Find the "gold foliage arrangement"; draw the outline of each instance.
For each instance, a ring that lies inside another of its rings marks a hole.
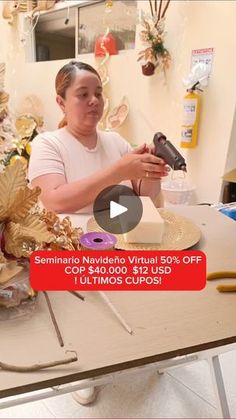
[[[41,191],[39,187],[31,189],[27,186],[27,182],[25,175],[24,166],[18,161],[12,166],[8,166],[0,175],[0,221],[2,234],[5,242],[4,248],[5,252],[18,258],[24,257],[28,258],[34,250],[75,250],[79,248],[79,237],[83,233],[81,229],[73,228],[68,216],[61,221],[57,215],[48,211],[39,209],[36,205]],[[3,261],[4,255],[1,251],[0,258]]]
[[[53,250],[78,250],[80,245],[80,238],[84,231],[80,228],[74,228],[68,216],[62,220],[54,213],[50,211],[43,209],[39,214],[40,220],[46,223],[49,232],[54,235],[54,239],[47,247],[48,249]]]
[[[2,232],[5,242],[5,251],[10,254],[18,258],[30,256],[25,248],[25,245],[30,242],[40,243],[53,241],[54,239],[53,235],[47,230],[46,224],[40,221],[37,216],[29,213],[30,209],[36,205],[40,192],[40,188],[30,189],[27,185],[24,169],[21,163],[17,162],[15,165],[7,167],[0,175],[0,222],[2,226]]]

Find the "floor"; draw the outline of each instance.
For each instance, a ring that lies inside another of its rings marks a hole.
[[[83,407],[77,404],[69,394],[14,407],[0,410],[0,418],[115,418],[217,418],[216,404],[207,363],[202,361],[197,363],[172,369],[160,375],[153,371],[132,379],[127,377],[121,384],[115,386],[109,385],[103,387],[95,404],[91,406]],[[236,350],[224,354],[220,357],[229,405],[232,418],[236,418]]]

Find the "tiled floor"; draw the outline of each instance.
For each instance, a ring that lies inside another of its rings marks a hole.
[[[105,418],[210,418],[217,418],[217,412],[215,399],[207,362],[202,361],[191,365],[179,367],[168,371],[161,376],[154,372],[149,372],[134,378],[128,378],[118,385],[108,385],[103,387],[95,404],[91,406],[83,407],[77,404],[69,394],[6,409],[0,410],[0,418]],[[236,350],[226,353],[220,357],[229,404],[232,418],[236,418]]]

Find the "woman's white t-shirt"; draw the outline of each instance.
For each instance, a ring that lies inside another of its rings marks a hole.
[[[129,143],[116,132],[110,132],[98,131],[97,146],[93,149],[89,149],[82,145],[65,127],[51,132],[44,132],[35,137],[32,143],[32,150],[29,165],[28,174],[28,178],[30,182],[37,177],[48,174],[59,174],[63,175],[68,183],[81,179],[94,174],[98,171],[111,165],[132,149]],[[78,212],[87,213],[92,213],[92,204],[78,211]],[[122,184],[132,187],[131,182],[122,182]]]

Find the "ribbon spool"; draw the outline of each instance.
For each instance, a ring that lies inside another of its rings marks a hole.
[[[88,232],[90,233],[83,234],[80,239],[80,243],[82,251],[83,250],[114,250],[117,240],[115,236],[111,234],[104,232]]]

